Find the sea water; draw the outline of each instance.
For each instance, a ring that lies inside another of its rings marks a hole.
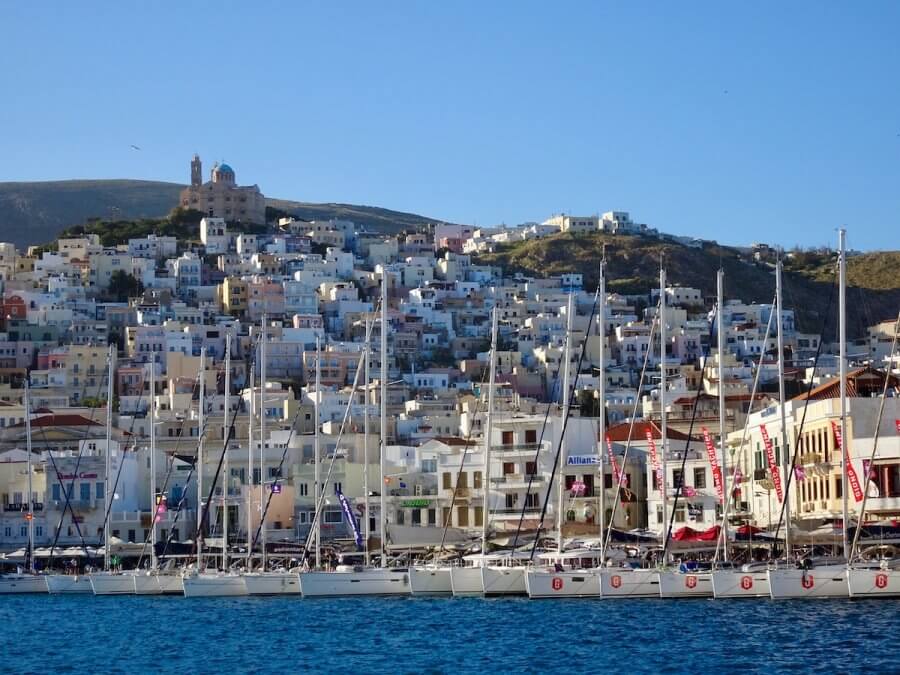
[[[0,666],[5,673],[139,673],[316,672],[344,673],[567,672],[601,671],[638,672],[899,672],[900,661],[895,642],[900,631],[900,601],[636,600],[554,600],[451,598],[345,598],[339,599],[44,596],[0,596]]]

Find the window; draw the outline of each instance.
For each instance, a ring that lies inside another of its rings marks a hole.
[[[474,525],[478,527],[483,525],[483,506],[475,506],[474,509]]]
[[[529,476],[533,475],[537,473],[537,466],[536,462],[532,461],[527,461],[525,465],[525,473]]]
[[[683,472],[679,469],[674,469],[672,473],[672,481],[673,487],[677,488],[683,486]]]
[[[342,483],[340,482],[334,482],[334,487],[333,487],[335,495],[340,494],[342,491]]]
[[[536,493],[528,493],[525,497],[525,506],[529,508],[535,508],[540,506],[539,499],[539,495]]]
[[[510,493],[505,496],[505,505],[507,509],[512,509],[516,508],[518,500],[518,494],[514,493]]]
[[[481,471],[473,471],[473,488],[477,490],[483,488],[483,476]]]
[[[91,493],[91,487],[90,483],[80,483],[80,499],[83,501],[89,501]]]
[[[405,523],[405,512],[402,510],[398,510],[396,513],[396,523],[399,525],[404,525]]]
[[[693,486],[696,488],[706,488],[706,472],[705,468],[695,468],[693,471]]]
[[[7,539],[12,537],[12,529],[9,525],[4,528],[4,535]]]
[[[659,524],[664,524],[663,509],[662,505],[657,505],[656,510],[656,522]]]
[[[428,525],[432,526],[436,525],[436,509],[432,508],[428,508]]]
[[[513,474],[515,471],[513,462],[504,462],[502,467],[504,476],[506,475]]]
[[[136,534],[135,530],[131,529],[129,530],[128,531],[128,541],[132,543],[136,543]]]
[[[300,496],[308,496],[308,484],[306,483],[300,483],[299,486],[299,492]]]
[[[428,459],[426,460],[422,460],[422,471],[425,473],[436,473],[437,469],[437,459]]]
[[[537,430],[533,429],[525,430],[525,444],[532,444],[537,443]]]
[[[421,526],[421,515],[422,509],[412,509],[412,525],[417,526]],[[476,519],[477,521],[477,514]]]
[[[338,524],[342,522],[343,515],[341,511],[325,511],[324,516],[324,522],[327,524]]]
[[[685,512],[684,508],[678,508],[675,513],[675,522],[680,523],[684,523],[686,519]]]
[[[36,525],[35,528],[35,537],[42,537],[43,535],[43,526],[41,525]]]
[[[445,471],[442,475],[442,488],[446,490],[452,489],[451,473]]]
[[[450,523],[451,513],[451,507],[442,507],[442,525]],[[371,528],[373,532],[375,528]]]
[[[458,506],[457,509],[457,527],[468,527],[469,523],[468,512],[468,506]]]
[[[95,485],[95,495],[96,499],[103,499],[105,494],[105,482],[97,482]]]

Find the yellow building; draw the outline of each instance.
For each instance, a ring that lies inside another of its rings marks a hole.
[[[223,312],[234,316],[241,317],[245,315],[247,311],[249,294],[248,285],[244,280],[234,277],[226,277],[222,284],[217,287],[218,300]]]

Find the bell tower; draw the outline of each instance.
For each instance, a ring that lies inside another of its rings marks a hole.
[[[191,186],[198,187],[202,185],[202,170],[201,161],[198,155],[195,153],[191,161]]]

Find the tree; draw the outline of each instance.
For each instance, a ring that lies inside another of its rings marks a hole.
[[[143,292],[144,288],[142,283],[132,275],[122,270],[117,270],[111,274],[108,290],[108,295],[113,298],[118,302],[125,302],[131,297],[139,295]]]

